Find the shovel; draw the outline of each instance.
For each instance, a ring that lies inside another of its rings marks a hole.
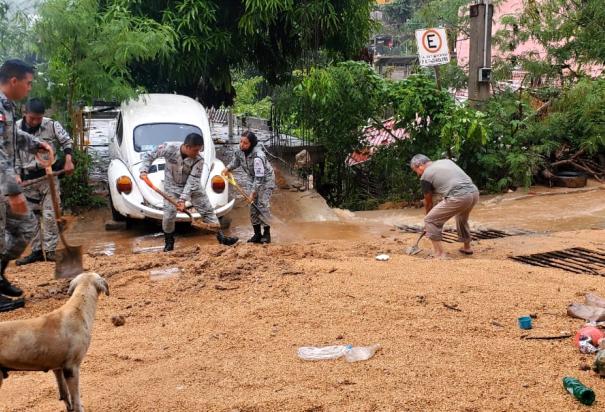
[[[55,278],[72,278],[84,272],[83,265],[82,250],[82,246],[73,246],[68,244],[63,233],[63,220],[61,216],[61,211],[59,207],[59,199],[54,179],[54,175],[52,169],[52,165],[54,161],[54,157],[51,152],[47,160],[43,160],[37,155],[36,157],[40,165],[44,167],[50,190],[55,217],[59,230],[59,236],[65,248],[56,250]]]
[[[212,224],[206,223],[202,221],[194,219],[193,215],[189,211],[184,208],[183,212],[188,215],[191,221],[191,224],[194,228],[216,232],[220,231],[220,225],[216,224]],[[141,178],[149,187],[177,208],[177,201],[172,197],[155,186],[151,181],[148,176],[144,176],[146,177]]]
[[[242,195],[244,199],[258,211],[261,216],[261,220],[267,225],[272,226],[272,223],[275,223],[275,218],[271,217],[267,217],[260,209],[256,204],[252,198],[241,188],[235,179],[232,173],[228,173],[226,177],[229,183]]]
[[[426,232],[424,231],[423,231],[418,238],[415,244],[412,246],[406,248],[405,253],[410,256],[418,254],[422,249],[418,246],[421,239],[422,239]]]

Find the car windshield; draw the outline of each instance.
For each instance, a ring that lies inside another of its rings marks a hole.
[[[189,133],[197,133],[202,135],[201,130],[197,127],[192,125],[171,123],[155,123],[137,126],[134,131],[134,148],[136,152],[141,152],[152,151],[159,145],[166,142],[182,142]]]

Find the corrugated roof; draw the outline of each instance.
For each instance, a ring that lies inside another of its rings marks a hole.
[[[354,152],[349,155],[346,161],[347,166],[353,166],[368,161],[380,146],[387,146],[392,144],[399,140],[405,139],[410,136],[404,128],[395,128],[396,121],[393,117],[383,122],[383,128],[367,127],[364,131],[362,137],[362,141],[366,146],[364,148]]]

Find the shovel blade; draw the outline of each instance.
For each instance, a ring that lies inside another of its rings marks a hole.
[[[418,246],[413,246],[406,248],[405,253],[408,255],[414,255],[418,254],[421,250]]]
[[[72,278],[84,272],[83,265],[82,250],[82,246],[70,246],[63,249],[56,250],[55,279],[66,278]]]
[[[211,224],[195,219],[194,218],[191,222],[192,227],[197,228],[195,229],[205,230],[216,233],[217,232],[221,229],[220,224],[218,225]]]

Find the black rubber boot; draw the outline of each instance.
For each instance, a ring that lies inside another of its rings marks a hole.
[[[22,295],[23,291],[17,287],[13,286],[8,280],[5,276],[5,270],[9,263],[9,260],[4,260],[4,258],[1,262],[0,271],[0,294],[8,296],[17,297]]]
[[[48,251],[50,252],[46,252],[45,257],[45,261],[50,262],[55,262],[56,260],[56,252],[54,251]]]
[[[248,241],[248,243],[261,243],[261,236],[262,238],[261,231],[261,225],[259,224],[257,225],[253,225],[254,233],[254,234]]]
[[[217,234],[217,239],[219,243],[224,245],[231,246],[235,244],[239,240],[237,237],[233,237],[225,236],[223,232],[219,231]]]
[[[16,299],[12,299],[4,298],[9,300],[1,300],[0,303],[0,312],[6,312],[21,308],[25,306],[25,300],[22,298]]]
[[[168,252],[173,250],[175,241],[174,233],[165,233],[164,231],[165,244],[164,248],[164,252]]]
[[[264,226],[264,231],[262,236],[260,240],[260,243],[264,244],[268,244],[271,243],[270,226]]]
[[[15,263],[16,263],[17,266],[25,265],[37,262],[44,261],[44,257],[42,252],[41,250],[37,250],[35,251],[31,251],[33,252],[29,255],[20,259],[17,259]]]

